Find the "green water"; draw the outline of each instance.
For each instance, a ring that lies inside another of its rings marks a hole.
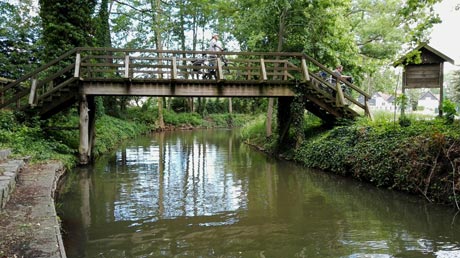
[[[59,206],[64,229],[64,240],[68,257],[238,257],[259,258],[267,257],[345,257],[354,258],[369,257],[376,258],[399,257],[460,257],[460,218],[452,208],[427,203],[422,199],[372,187],[352,180],[305,168],[286,162],[272,159],[240,142],[237,131],[223,130],[205,130],[161,133],[133,140],[97,161],[91,167],[75,169],[78,176],[69,177],[70,190],[62,196]]]

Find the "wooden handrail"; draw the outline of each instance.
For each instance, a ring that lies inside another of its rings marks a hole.
[[[307,55],[303,53],[303,56],[310,62],[314,64],[320,68],[320,69],[333,76],[336,77],[333,72],[333,71],[323,65],[314,59]],[[356,91],[360,93],[362,95],[368,98],[371,98],[371,96],[367,93],[362,90],[356,86],[350,83],[342,78],[338,78],[340,81],[344,83],[348,86],[352,88]]]
[[[29,73],[28,73],[17,80],[9,84],[2,89],[0,89],[0,93],[2,93],[11,88],[27,80],[41,72],[52,66],[67,57],[74,54],[75,53],[79,50],[79,48],[75,48],[65,53],[57,58],[42,66]]]

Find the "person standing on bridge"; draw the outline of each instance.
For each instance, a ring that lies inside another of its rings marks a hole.
[[[219,41],[219,35],[214,33],[211,39],[209,49],[208,51],[215,52],[219,52],[224,50],[221,46],[221,45]],[[217,61],[217,55],[213,53],[209,55],[209,66],[215,66]],[[209,72],[209,77],[213,77],[212,76],[216,77],[216,73],[215,69],[211,69]]]
[[[342,65],[338,65],[334,71],[333,69],[333,75],[331,79],[331,82],[334,86],[336,82],[336,79],[341,78],[342,78],[350,82],[351,84],[352,80],[352,77],[350,76],[344,75],[342,74],[343,68],[343,66]]]
[[[214,33],[211,39],[210,44],[209,51],[217,52],[218,51],[223,51],[223,49],[220,44],[219,39],[219,35]]]
[[[338,65],[334,71],[333,69],[333,74],[331,77],[331,82],[334,87],[338,79],[339,83],[340,82],[340,86],[343,92],[349,95],[351,94],[350,88],[340,81],[340,78],[342,78],[349,82],[349,83],[353,83],[353,79],[352,76],[344,75],[342,74],[343,68],[343,66],[342,65]]]

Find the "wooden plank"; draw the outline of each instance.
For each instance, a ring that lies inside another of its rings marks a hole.
[[[176,57],[172,57],[172,73],[171,75],[172,79],[177,79],[177,70]]]
[[[336,86],[336,104],[339,108],[340,107],[344,106],[345,103],[344,96],[341,85],[340,85],[339,81],[337,81]]]
[[[272,85],[264,83],[256,83],[250,84],[244,81],[238,85],[226,81],[218,87],[215,80],[195,80],[196,84],[191,84],[190,80],[180,80],[173,82],[166,80],[158,80],[157,82],[145,83],[131,81],[129,87],[123,82],[114,83],[112,82],[98,82],[91,83],[86,81],[82,81],[82,89],[84,94],[91,95],[120,95],[143,96],[175,96],[204,97],[216,97],[220,96],[224,97],[264,97],[295,96],[290,86],[286,84]]]
[[[310,81],[310,79],[308,70],[308,66],[307,66],[305,57],[302,57],[301,63],[302,69],[303,80],[306,81]]]
[[[77,53],[76,56],[75,64],[74,77],[78,78],[79,76],[80,78],[80,72],[81,58],[81,54],[79,53]]]
[[[130,57],[129,55],[125,55],[124,64],[124,78],[129,78],[129,69],[130,61]]]
[[[408,73],[407,76],[408,79],[438,79],[439,77],[439,71],[435,71],[437,72],[429,73],[418,73],[416,74],[412,73]]]
[[[223,66],[221,58],[217,58],[217,77],[218,81],[222,81],[224,79],[223,72],[222,68]]]
[[[32,83],[30,91],[29,100],[29,105],[34,106],[35,106],[36,102],[35,104],[36,95],[37,83],[37,79],[33,78],[35,79],[32,79]]]
[[[421,84],[419,85],[428,84],[435,84],[439,86],[440,78],[406,78],[406,84],[407,86],[412,85]]]
[[[268,80],[267,75],[264,59],[265,58],[261,58],[260,61],[260,67],[261,77],[263,81],[264,81]]]

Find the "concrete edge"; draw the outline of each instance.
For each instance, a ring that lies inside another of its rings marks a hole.
[[[52,205],[54,212],[55,223],[56,238],[61,258],[67,258],[63,242],[61,230],[61,224],[58,218],[55,205],[55,197],[57,189],[59,182],[66,173],[66,170],[62,162],[57,162],[57,166],[55,170],[55,174],[54,179],[51,190],[50,195],[52,201],[50,205]]]

